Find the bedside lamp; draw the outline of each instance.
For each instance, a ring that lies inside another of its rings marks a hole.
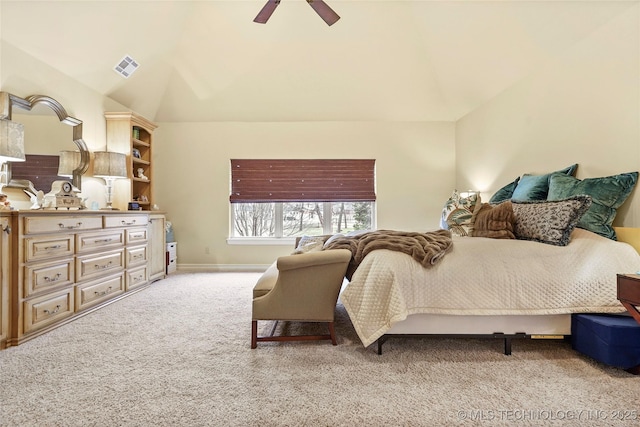
[[[127,178],[126,155],[122,153],[109,152],[103,151],[105,152],[95,152],[94,165],[94,176],[99,177],[104,179],[106,183],[107,199],[107,206],[103,210],[118,210],[112,207],[112,189],[114,180],[120,178]]]

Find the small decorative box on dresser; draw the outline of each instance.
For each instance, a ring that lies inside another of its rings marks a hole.
[[[11,270],[9,282],[10,294],[8,345],[17,345],[130,293],[142,289],[151,282],[152,254],[164,248],[164,224],[159,237],[152,226],[149,213],[138,212],[98,211],[27,211],[11,213],[11,254],[2,253],[3,264],[10,257]],[[153,278],[164,277],[164,273]]]
[[[170,242],[166,244],[166,270],[168,274],[177,270],[177,242]]]

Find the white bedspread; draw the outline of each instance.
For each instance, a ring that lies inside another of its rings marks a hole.
[[[453,248],[437,265],[425,269],[408,255],[388,250],[377,250],[366,256],[341,295],[341,299],[364,346],[368,346],[385,333],[394,324],[415,313],[431,313],[461,315],[563,314],[585,312],[623,312],[624,308],[617,299],[616,274],[640,272],[640,255],[628,244],[613,241],[582,229],[575,229],[569,246],[561,247],[531,241],[462,237],[454,237]]]

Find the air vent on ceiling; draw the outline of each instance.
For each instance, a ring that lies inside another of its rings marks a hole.
[[[133,73],[139,66],[138,62],[134,60],[131,56],[127,55],[113,68],[116,72],[126,78],[130,77]]]

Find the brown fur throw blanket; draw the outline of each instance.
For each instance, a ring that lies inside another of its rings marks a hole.
[[[365,256],[374,250],[385,249],[402,252],[409,255],[424,267],[429,267],[437,262],[451,249],[453,244],[450,231],[446,230],[440,230],[423,233],[388,230],[377,230],[354,236],[338,237],[325,245],[324,249],[347,249],[351,251],[352,256],[346,276],[349,280]]]

